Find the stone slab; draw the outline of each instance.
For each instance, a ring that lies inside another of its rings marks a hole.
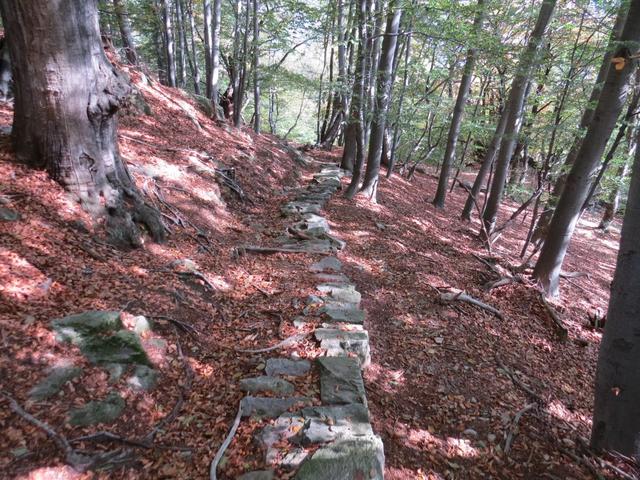
[[[322,402],[327,405],[331,405],[355,403],[359,403],[366,406],[366,396],[359,362],[355,359],[347,357],[322,357],[317,360],[320,368],[321,398]]]
[[[310,398],[302,397],[276,398],[259,397],[247,396],[241,400],[242,416],[247,417],[254,416],[266,418],[276,418],[294,406],[308,406],[311,402]]]
[[[249,393],[256,393],[267,392],[282,396],[287,396],[292,395],[295,389],[292,383],[280,378],[271,376],[259,376],[259,377],[240,379],[240,389]]]
[[[266,363],[265,373],[269,376],[285,375],[288,376],[300,376],[306,374],[310,369],[311,363],[307,360],[293,360],[285,358],[269,358]]]

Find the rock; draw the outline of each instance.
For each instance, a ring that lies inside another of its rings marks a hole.
[[[258,471],[249,472],[237,477],[237,480],[272,480],[275,478],[273,470],[262,470]]]
[[[342,263],[337,258],[333,257],[326,257],[310,266],[310,271],[315,273],[326,272],[339,272],[342,268]]]
[[[348,309],[342,308],[331,308],[326,306],[320,309],[320,313],[330,322],[336,322],[356,324],[363,324],[366,317],[366,311],[352,308]]]
[[[326,284],[321,284],[316,287],[318,290],[329,295],[331,299],[341,302],[351,304],[357,307],[359,306],[361,299],[361,295],[352,284],[338,285]]]
[[[368,332],[364,331],[346,331],[335,329],[320,328],[315,331],[315,337],[320,343],[321,348],[325,350],[328,357],[349,357],[356,356],[362,369],[370,364],[370,353]]]
[[[474,438],[478,436],[478,433],[473,429],[469,428],[465,430],[464,429],[463,434]]]
[[[304,449],[293,449],[286,454],[279,463],[280,467],[286,470],[290,471],[297,470],[305,459],[307,458],[308,454]]]
[[[337,441],[319,449],[303,463],[294,478],[298,480],[353,480],[357,479],[378,480],[383,480],[384,464],[384,453],[382,441],[378,436],[372,435],[361,438]]]
[[[93,425],[101,423],[111,423],[117,419],[122,413],[125,407],[125,401],[118,393],[112,392],[104,400],[98,401],[93,401],[88,403],[82,407],[70,410],[70,424],[77,426],[84,426]]]
[[[271,398],[247,396],[241,400],[242,416],[245,417],[254,416],[268,418],[276,418],[291,408],[297,405],[308,405],[312,402],[307,397],[293,397],[281,399],[279,398]]]
[[[293,324],[296,329],[302,329],[306,327],[309,323],[307,319],[302,316],[298,316],[293,319]]]
[[[487,440],[491,443],[495,442],[496,440],[496,435],[492,433],[489,433],[487,436]]]
[[[156,386],[158,377],[158,372],[155,370],[144,365],[137,365],[134,374],[127,381],[129,386],[136,390],[148,391],[152,389]]]
[[[350,281],[348,277],[343,274],[318,273],[317,273],[314,276],[315,279],[326,284],[339,285],[349,284]]]
[[[292,252],[312,253],[327,253],[334,252],[335,250],[330,240],[323,239],[303,240],[295,240],[290,238],[286,238],[281,242],[283,247]]]
[[[288,396],[294,393],[295,387],[289,382],[280,378],[269,376],[258,376],[260,377],[248,378],[240,380],[240,386],[241,390],[251,393],[268,392],[283,396]]]
[[[271,358],[267,360],[265,372],[268,376],[284,375],[291,376],[300,376],[306,374],[310,368],[310,362],[307,360],[302,360],[296,361],[284,358]]]
[[[11,222],[20,220],[21,217],[19,213],[15,211],[5,207],[0,207],[0,221],[2,221]]]
[[[150,365],[149,359],[136,333],[128,330],[120,330],[113,335],[107,336],[91,336],[87,338],[79,345],[82,352],[92,364],[118,363]]]
[[[360,403],[366,406],[366,398],[363,380],[361,374],[360,366],[358,361],[354,359],[345,357],[322,357],[317,360],[320,367],[321,397],[322,402],[329,405],[355,403]]]
[[[278,448],[274,446],[296,435],[296,432],[300,430],[304,424],[304,420],[300,415],[288,413],[284,413],[277,418],[273,424],[265,426],[256,436],[255,439],[260,447],[265,451],[265,463],[272,464],[276,462],[280,456],[280,452]]]
[[[134,326],[134,330],[138,335],[142,335],[151,331],[151,325],[149,321],[146,317],[142,316],[136,316],[133,320],[135,324]]]
[[[10,450],[11,455],[15,458],[18,459],[24,457],[29,454],[31,453],[29,449],[23,446],[15,448],[14,448]]]
[[[77,345],[81,343],[88,336],[106,334],[122,329],[123,325],[120,316],[120,312],[114,311],[88,311],[78,314],[72,315],[59,319],[54,319],[51,323],[52,327],[56,333],[58,341],[65,342],[70,342]]]
[[[111,383],[115,383],[121,378],[124,373],[126,369],[126,365],[121,364],[117,363],[113,363],[111,364],[107,364],[103,365],[103,366],[110,376],[109,381]]]
[[[29,397],[34,400],[38,401],[43,400],[52,396],[59,392],[63,387],[65,383],[77,377],[82,374],[82,369],[78,367],[71,365],[72,366],[54,367],[49,374],[29,391]]]
[[[332,442],[338,440],[355,439],[366,436],[372,436],[373,432],[369,420],[369,412],[361,403],[328,407],[310,407],[302,409],[302,414],[305,420],[304,425],[298,432],[294,438],[294,442],[306,446],[313,444]]]
[[[305,300],[305,304],[309,306],[314,305],[320,305],[324,304],[324,298],[316,295],[308,295]]]
[[[321,210],[321,204],[314,202],[305,202],[291,201],[281,207],[281,211],[284,216],[289,216],[299,214],[306,214],[308,213],[319,214]]]

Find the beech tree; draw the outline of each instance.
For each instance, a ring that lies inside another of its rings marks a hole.
[[[130,64],[135,65],[138,63],[136,50],[131,29],[131,24],[128,12],[122,0],[113,0],[114,10],[121,36],[124,52],[125,50],[125,55]]]
[[[596,377],[595,398],[591,443],[594,448],[614,451],[640,459],[640,367],[640,337],[637,333],[640,329],[640,250],[638,250],[638,239],[640,235],[640,148],[636,148],[635,158],[629,195],[622,230],[616,269],[612,285],[606,324],[600,348]],[[638,17],[634,17],[634,8],[632,5],[628,20],[635,19],[638,24]]]
[[[11,40],[9,45],[15,82],[15,101],[13,143],[17,159],[29,166],[46,169],[50,176],[61,184],[92,214],[106,218],[106,225],[113,242],[136,246],[141,244],[141,233],[137,223],[145,224],[154,239],[163,240],[165,232],[159,213],[143,201],[118,151],[116,113],[130,92],[129,82],[106,58],[100,36],[97,2],[78,0],[52,0],[45,2],[17,0],[0,0],[0,10],[7,35]],[[51,64],[57,67],[54,75],[50,69]],[[33,32],[40,32],[34,39]]]
[[[609,69],[593,117],[569,175],[553,216],[533,274],[547,294],[553,296],[558,295],[559,278],[563,261],[580,214],[581,208],[587,196],[592,176],[605,149],[618,117],[624,105],[630,87],[629,82],[636,65],[635,57],[640,49],[640,1],[631,1],[628,13],[618,46],[614,53],[615,67]]]

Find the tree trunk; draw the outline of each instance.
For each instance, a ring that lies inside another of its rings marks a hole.
[[[527,48],[520,59],[507,102],[507,121],[501,143],[500,150],[496,163],[493,180],[483,217],[486,232],[491,233],[496,221],[498,210],[502,199],[506,178],[509,168],[509,163],[513,154],[521,121],[521,115],[532,69],[538,62],[538,54],[545,32],[550,21],[556,4],[556,0],[543,0],[535,26],[528,43]]]
[[[637,53],[640,36],[640,1],[633,1],[630,6],[626,24],[621,36],[621,45],[614,54],[614,58],[620,58],[622,63],[618,63],[619,68],[610,68],[590,125],[579,151],[550,224],[548,232],[533,274],[547,294],[554,296],[558,294],[559,278],[562,264],[582,206],[587,195],[592,173],[601,157],[626,99],[629,88],[629,81],[635,66],[631,57]]]
[[[213,103],[214,113],[218,120],[224,120],[219,114],[219,111],[217,107],[219,103],[219,86],[220,64],[220,52],[221,18],[221,0],[213,0],[213,14],[211,36],[211,69],[210,90],[209,97]]]
[[[433,201],[434,206],[440,209],[444,209],[447,192],[451,168],[455,160],[455,152],[465,107],[471,86],[477,55],[477,48],[471,47],[468,51],[463,73],[457,97],[449,130],[445,152],[441,169],[436,195]],[[478,0],[477,7],[473,28],[474,33],[477,37],[482,28],[484,13],[484,0]],[[472,43],[475,43],[475,39],[471,39]]]
[[[212,46],[212,15],[211,0],[203,0],[204,44],[205,70],[205,94],[207,98],[212,99],[213,83]]]
[[[620,165],[616,173],[616,181],[615,185],[611,191],[607,200],[602,218],[598,228],[599,228],[607,232],[611,224],[615,218],[615,216],[619,207],[621,186],[628,173],[628,163],[625,162],[624,164]]]
[[[195,94],[199,95],[201,94],[200,85],[200,75],[197,51],[195,42],[196,34],[195,22],[193,12],[193,0],[191,0],[188,5],[187,12],[189,23],[190,35],[191,51],[193,52],[192,65],[192,73],[193,77],[194,89]]]
[[[167,85],[171,87],[176,87],[176,71],[175,48],[172,13],[172,0],[163,0],[163,9],[164,31],[166,52],[167,72]]]
[[[183,3],[184,0],[175,0],[176,24],[178,34],[179,54],[178,71],[179,87],[184,88],[186,84],[186,78],[187,48],[187,44],[184,24]]]
[[[260,114],[260,93],[259,70],[259,20],[258,16],[259,8],[259,0],[253,0],[253,63],[252,67],[253,71],[254,109],[254,131],[259,134],[260,130],[261,115]]]
[[[638,333],[640,329],[640,251],[637,246],[640,235],[640,147],[636,152],[628,201],[622,229],[621,239],[616,269],[612,285],[606,324],[600,348],[596,377],[595,396],[591,445],[597,450],[615,451],[634,458],[640,462],[640,367],[640,337]],[[633,15],[640,2],[634,1],[630,10],[628,23],[640,24],[640,17]],[[609,81],[601,94],[607,96]],[[569,177],[567,186],[571,185]],[[585,142],[590,141],[587,135]]]
[[[399,27],[402,11],[397,4],[397,0],[391,0],[389,4],[389,11],[387,17],[387,24],[379,60],[376,87],[376,99],[371,128],[367,166],[361,192],[373,202],[376,202],[382,147],[390,96],[391,84],[391,77]]]
[[[127,61],[132,65],[137,65],[138,61],[137,54],[131,31],[131,26],[128,13],[125,6],[121,0],[113,0],[114,10],[119,29],[121,34],[121,38]]]
[[[80,0],[51,0],[47,2],[27,2],[19,0],[1,0],[0,9],[10,45],[14,76],[16,81],[13,141],[17,159],[33,167],[45,168],[53,179],[61,184],[92,214],[106,217],[106,225],[112,240],[118,244],[141,245],[141,234],[136,222],[145,224],[155,239],[163,240],[165,232],[158,212],[144,204],[118,151],[116,113],[130,91],[129,82],[110,63],[104,53],[99,30],[97,3]],[[33,32],[39,32],[38,42],[33,42]]]
[[[12,92],[12,72],[11,61],[8,42],[6,35],[0,41],[0,102],[6,102],[11,98]]]

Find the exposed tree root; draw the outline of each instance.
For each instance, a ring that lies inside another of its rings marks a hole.
[[[236,349],[235,351],[243,353],[263,353],[276,350],[299,342],[309,335],[309,333],[300,333],[289,337],[284,340],[273,346],[254,350],[250,349]]]
[[[541,301],[547,311],[553,322],[559,336],[561,340],[566,340],[568,336],[568,331],[566,327],[558,315],[548,302],[545,297],[544,292],[540,292]]]
[[[242,415],[242,402],[239,403],[238,411],[233,424],[227,436],[222,444],[218,450],[214,458],[211,463],[210,468],[210,480],[217,480],[217,467],[225,452],[232,440],[239,426]]]
[[[504,319],[502,313],[497,309],[467,294],[463,291],[459,290],[453,290],[452,292],[440,293],[440,299],[446,302],[456,301],[460,301],[468,303],[476,306],[491,313],[500,319]]]

